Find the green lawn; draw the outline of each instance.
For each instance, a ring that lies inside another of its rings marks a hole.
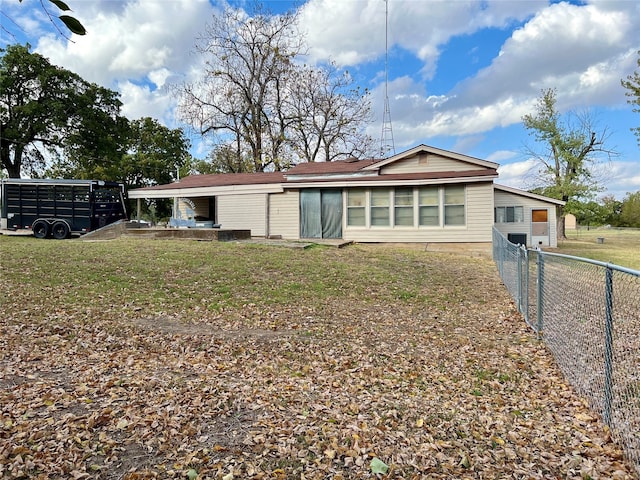
[[[567,240],[558,240],[558,252],[611,263],[640,271],[640,230],[636,229],[594,228],[588,230],[583,228],[578,230],[567,230]],[[601,243],[597,240],[603,239]]]

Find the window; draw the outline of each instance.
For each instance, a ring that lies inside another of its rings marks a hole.
[[[465,186],[446,186],[444,189],[444,226],[454,226],[465,225]]]
[[[439,201],[439,191],[438,187],[424,187],[419,189],[419,226],[440,226]]]
[[[370,210],[371,222],[371,226],[390,226],[390,193],[388,189],[373,189],[371,192],[371,206]]]
[[[347,190],[347,227],[371,227],[375,228],[388,227],[428,227],[443,228],[466,225],[466,185],[449,185],[443,186],[435,185],[433,186],[388,188],[384,187],[351,189]],[[515,221],[522,221],[523,214],[522,207],[518,207],[508,214],[513,217]],[[496,216],[507,214],[496,209]]]
[[[413,205],[414,201],[413,196],[413,188],[396,188],[394,192],[394,224],[397,226],[413,226],[414,222],[413,217]]]
[[[524,211],[522,206],[516,206],[512,207],[495,207],[495,223],[520,223],[524,221]]]
[[[545,209],[542,209],[538,210],[532,210],[532,222],[537,223],[544,223],[548,222],[548,211]]]
[[[366,222],[366,191],[362,189],[348,190],[347,201],[347,224],[350,226],[365,226]]]

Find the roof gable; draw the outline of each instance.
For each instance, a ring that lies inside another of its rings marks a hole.
[[[481,167],[491,169],[497,169],[499,165],[496,163],[457,153],[448,151],[425,145],[420,145],[411,149],[375,163],[365,168],[367,170],[381,169],[395,163],[405,161],[408,159],[421,155],[434,155],[441,158],[452,160],[456,162],[461,162],[468,165],[464,170]]]

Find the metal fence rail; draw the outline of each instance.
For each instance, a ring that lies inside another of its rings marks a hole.
[[[584,396],[593,410],[600,414],[640,475],[640,272],[615,265],[572,256],[527,249],[510,242],[494,228],[493,239],[493,257],[503,282],[529,325],[547,345],[564,375],[580,395]]]

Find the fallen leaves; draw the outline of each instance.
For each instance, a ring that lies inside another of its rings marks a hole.
[[[279,250],[165,242],[136,245],[137,262],[129,266],[119,258],[131,246],[121,243],[98,244],[94,252],[88,243],[62,245],[68,261],[112,267],[150,298],[143,304],[120,295],[124,288],[114,273],[75,293],[72,275],[47,280],[42,298],[26,291],[18,276],[0,277],[0,297],[7,300],[0,323],[0,478],[185,479],[516,478],[635,478],[632,470],[600,421],[564,381],[546,349],[528,330],[503,290],[491,261],[404,250],[353,247],[339,251],[319,249],[291,253],[280,267],[272,262]],[[231,254],[253,265],[255,271],[268,271],[272,288],[284,292],[295,279],[297,295],[273,304],[266,289],[262,299],[252,296],[256,280],[247,271],[235,278],[211,254],[211,248],[220,256]],[[314,294],[320,279],[303,268],[318,263],[336,285]],[[205,278],[217,279],[225,275],[224,299],[213,299]],[[45,262],[37,251],[27,250],[17,263]],[[171,270],[171,289],[160,293],[163,271]],[[154,263],[153,256],[175,257],[175,264]],[[251,299],[237,305],[230,300],[243,294]],[[225,308],[208,309],[209,299]],[[104,297],[94,302],[93,289]]]

